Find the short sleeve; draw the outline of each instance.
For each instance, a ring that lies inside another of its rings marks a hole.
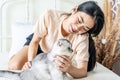
[[[77,40],[77,42],[80,42],[77,44],[76,51],[76,59],[75,57],[76,61],[77,62],[79,62],[77,63],[84,61],[88,61],[89,57],[88,47],[89,43],[88,45],[89,42],[88,37],[87,35],[80,35]]]
[[[48,14],[46,10],[40,17],[36,23],[34,31],[34,35],[35,33],[37,37],[38,36],[40,38],[44,37],[47,33],[47,27],[48,23],[47,25],[48,19]]]

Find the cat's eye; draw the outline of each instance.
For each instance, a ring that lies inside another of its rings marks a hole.
[[[68,51],[69,50],[72,48],[68,47]]]

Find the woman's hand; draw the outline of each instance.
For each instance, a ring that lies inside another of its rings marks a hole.
[[[56,67],[63,72],[69,72],[69,71],[72,67],[72,63],[70,57],[69,57],[65,55],[59,55],[55,56],[55,59]]]
[[[30,61],[26,62],[23,66],[22,70],[26,70],[30,68],[31,68],[32,64],[32,63],[33,62]]]

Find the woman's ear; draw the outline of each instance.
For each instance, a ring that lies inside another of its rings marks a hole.
[[[72,14],[76,13],[78,8],[78,6],[75,6],[72,10]]]

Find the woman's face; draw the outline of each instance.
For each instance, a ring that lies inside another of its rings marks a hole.
[[[79,11],[78,12],[72,13],[73,14],[69,16],[66,20],[64,25],[62,26],[64,26],[64,30],[69,34],[82,34],[86,32],[91,29],[94,25],[94,18],[87,14],[83,12]]]

